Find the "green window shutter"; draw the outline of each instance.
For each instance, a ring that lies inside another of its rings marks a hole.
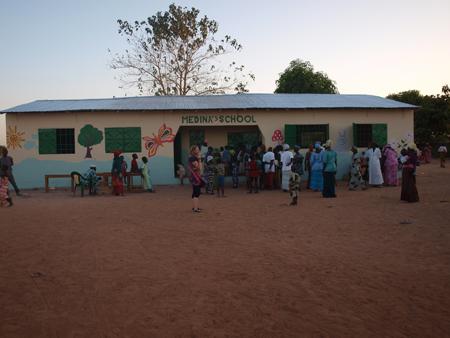
[[[284,134],[285,132],[285,143],[289,144],[292,147],[297,144],[297,125],[285,125]]]
[[[107,153],[111,153],[117,150],[123,150],[122,147],[122,139],[123,141],[122,132],[122,128],[105,128],[105,152]]]
[[[130,127],[126,128],[105,128],[105,153],[111,153],[117,150],[120,150],[125,153],[136,152],[141,152],[142,148],[141,137],[141,127]]]
[[[330,140],[329,125],[329,124],[327,124],[326,127],[326,142],[329,138]]]
[[[56,129],[39,129],[38,131],[39,147],[39,154],[56,154],[57,152],[57,144]]]
[[[372,124],[372,135],[373,141],[379,145],[380,146],[386,145],[387,143],[387,124]]]
[[[123,144],[122,151],[126,153],[137,152],[141,152],[141,128],[139,127],[132,127],[128,128],[123,128],[122,136]]]
[[[359,147],[359,144],[356,143],[358,143],[357,136],[357,127],[358,125],[354,123],[353,124],[353,130],[352,128],[353,134],[353,142],[352,144]]]

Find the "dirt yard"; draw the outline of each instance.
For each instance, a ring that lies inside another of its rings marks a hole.
[[[14,208],[0,208],[0,337],[450,337],[450,168],[440,169],[436,163],[418,168],[418,185],[421,203],[411,204],[399,202],[400,188],[374,188],[367,191],[348,192],[343,184],[338,186],[338,199],[324,199],[317,193],[302,191],[298,207],[287,207],[288,195],[279,191],[265,192],[255,195],[246,194],[244,190],[226,190],[227,198],[220,199],[214,196],[201,196],[202,215],[191,213],[190,186],[159,187],[156,194],[135,193],[122,197],[104,196],[75,198],[68,192],[29,192],[29,198],[15,198]]]

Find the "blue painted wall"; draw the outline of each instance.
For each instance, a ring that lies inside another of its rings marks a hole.
[[[18,187],[24,189],[43,188],[45,184],[44,176],[47,174],[70,174],[70,172],[75,171],[82,173],[86,172],[91,164],[97,165],[97,172],[111,172],[112,161],[102,161],[86,160],[78,162],[69,162],[53,160],[47,160],[27,159],[13,166],[13,171]],[[173,158],[157,156],[149,159],[151,178],[155,184],[173,184],[178,182],[174,177]],[[70,179],[52,179],[49,185],[60,187],[70,187]],[[129,167],[130,167],[131,158],[126,158]]]

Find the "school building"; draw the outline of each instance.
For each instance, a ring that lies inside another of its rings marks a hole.
[[[99,172],[111,170],[113,151],[122,150],[129,164],[132,153],[148,157],[154,184],[173,184],[177,182],[175,175],[177,163],[186,164],[189,147],[205,140],[213,147],[264,144],[268,147],[283,143],[301,145],[303,153],[308,146],[316,141],[333,140],[334,148],[338,153],[338,178],[348,173],[351,156],[350,149],[353,144],[364,149],[372,139],[380,145],[388,143],[395,145],[413,140],[415,106],[375,96],[365,95],[319,94],[238,94],[232,95],[197,96],[161,96],[71,100],[39,100],[1,111],[6,114],[7,146],[15,162],[14,173],[16,180],[21,188],[43,187],[45,174],[65,174],[75,171],[85,172],[91,164],[95,164]]]

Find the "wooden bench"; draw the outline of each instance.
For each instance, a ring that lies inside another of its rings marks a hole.
[[[142,190],[143,180],[140,173],[127,173],[127,191],[133,191]],[[47,194],[50,190],[49,183],[50,179],[67,178],[71,178],[71,190],[73,193],[74,187],[74,183],[73,179],[70,174],[49,174],[45,176],[45,191]],[[96,175],[102,178],[101,185],[109,188],[111,186],[109,182],[112,175],[110,172],[100,172]],[[141,178],[141,182],[140,187],[136,187],[133,183],[133,178],[137,176]]]
[[[71,190],[73,190],[73,186],[74,184],[73,179],[72,179],[70,174],[48,174],[50,175],[45,175],[45,192],[48,193],[50,189],[49,184],[49,180],[55,178],[70,178],[71,180]]]

